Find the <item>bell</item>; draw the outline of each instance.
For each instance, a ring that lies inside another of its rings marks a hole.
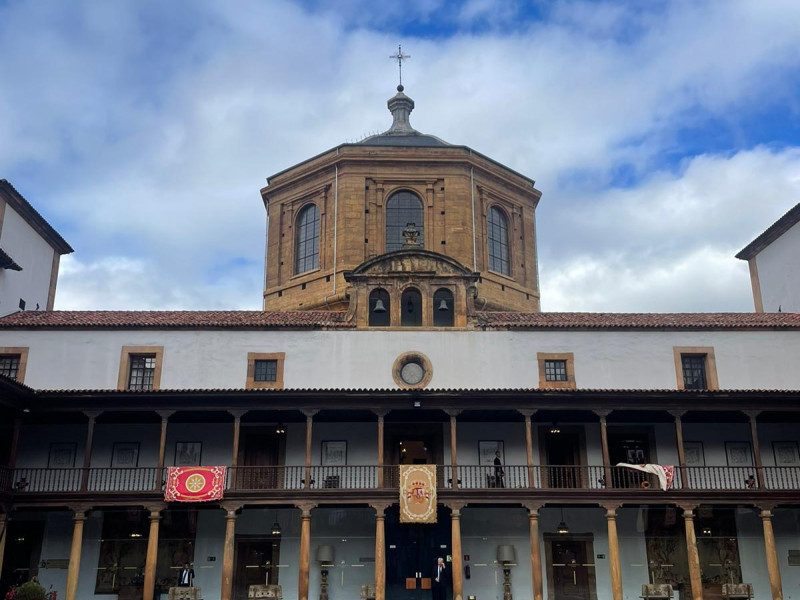
[[[374,307],[373,310],[374,313],[385,313],[386,309],[383,303],[382,299],[378,298],[380,299],[377,299]]]
[[[445,311],[449,310],[449,308],[446,300],[442,299],[439,304],[438,309],[440,311]]]

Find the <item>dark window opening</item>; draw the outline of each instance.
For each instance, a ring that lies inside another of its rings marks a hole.
[[[443,327],[452,327],[454,324],[454,300],[452,292],[446,289],[439,289],[434,293],[433,300],[433,318],[434,326]]]
[[[152,390],[154,385],[154,380],[156,365],[156,355],[131,355],[129,359],[130,363],[129,371],[128,386],[128,390]]]
[[[681,355],[684,389],[707,389],[706,366],[706,355]]]
[[[277,374],[278,360],[255,360],[254,365],[254,381],[259,382],[277,382]]]
[[[302,209],[297,219],[297,227],[295,245],[295,273],[299,274],[319,267],[319,214],[316,205],[311,204]]]
[[[488,219],[489,266],[490,270],[506,275],[510,275],[509,249],[508,234],[508,223],[505,215],[502,210],[496,207],[492,207],[489,212]]]
[[[545,381],[568,381],[567,368],[567,360],[545,360]]]
[[[422,326],[422,298],[420,292],[414,288],[409,288],[403,292],[401,299],[401,326]]]
[[[390,326],[390,298],[388,292],[382,289],[375,289],[370,293],[368,306],[369,310],[369,315],[368,320],[369,326]]]
[[[403,231],[409,223],[413,223],[419,234],[417,242],[419,248],[424,247],[424,227],[423,202],[414,194],[407,191],[402,191],[392,195],[387,202],[386,207],[386,253],[402,249],[405,243]]]
[[[17,380],[19,372],[20,355],[0,355],[0,374],[13,380]]]

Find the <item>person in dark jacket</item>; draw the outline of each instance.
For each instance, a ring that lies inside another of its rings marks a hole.
[[[436,565],[433,570],[432,577],[432,600],[446,600],[446,596],[447,584],[449,576],[449,571],[446,567],[443,558],[439,557]]]
[[[177,583],[178,587],[193,587],[193,582],[195,575],[194,571],[188,562],[186,562],[181,570],[180,570]]]
[[[495,452],[495,457],[493,462],[494,466],[495,476],[495,486],[497,487],[504,488],[504,470],[502,465],[501,454],[499,450]]]

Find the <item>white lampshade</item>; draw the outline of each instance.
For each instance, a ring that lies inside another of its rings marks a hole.
[[[512,545],[499,545],[497,548],[497,561],[504,564],[507,563],[516,563],[515,547]]]
[[[317,549],[316,556],[316,560],[321,563],[326,564],[333,564],[335,558],[334,555],[334,547],[330,545],[320,545]]]

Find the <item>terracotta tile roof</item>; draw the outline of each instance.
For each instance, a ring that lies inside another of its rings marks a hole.
[[[800,221],[800,203],[798,203],[738,253],[735,257],[744,260],[748,260],[756,255]]]
[[[272,328],[322,328],[331,327],[342,328],[353,327],[353,324],[344,320],[345,313],[340,311],[139,311],[29,311],[14,313],[0,319],[0,329],[26,328],[146,328],[150,329],[179,328],[238,328],[249,329]]]
[[[25,220],[35,229],[61,254],[68,254],[73,252],[73,249],[66,241],[44,218],[16,189],[12,184],[5,179],[0,179],[0,193]]]
[[[750,329],[800,329],[800,314],[796,313],[534,313],[490,312],[486,311],[476,314],[477,322],[485,327],[496,328],[570,329]]]

